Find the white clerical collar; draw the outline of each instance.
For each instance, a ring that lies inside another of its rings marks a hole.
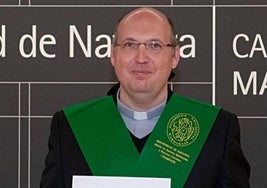
[[[120,90],[118,90],[117,95],[117,105],[119,112],[126,116],[127,117],[131,119],[138,120],[146,120],[151,119],[157,117],[159,117],[163,111],[166,104],[167,99],[167,95],[166,97],[162,103],[155,107],[147,111],[141,112],[135,111],[131,109],[122,103],[119,98],[119,94]]]
[[[138,120],[147,120],[148,119],[148,115],[147,112],[140,112],[134,111],[133,114],[133,119]]]

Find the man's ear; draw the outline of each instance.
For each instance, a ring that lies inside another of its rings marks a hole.
[[[115,47],[113,43],[112,42],[111,47],[110,57],[110,61],[112,65],[113,66],[114,66],[115,58],[115,53],[114,55],[115,51],[114,53],[115,49]]]
[[[179,62],[180,58],[180,47],[177,45],[174,49],[174,54],[172,64],[172,69],[175,69],[177,66]]]

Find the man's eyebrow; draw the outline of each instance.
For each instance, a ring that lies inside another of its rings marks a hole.
[[[138,42],[138,40],[135,40],[137,39],[130,37],[128,37],[122,40],[123,41],[134,41]],[[158,38],[152,38],[145,41],[157,41],[162,42],[162,40]]]
[[[137,41],[137,40],[131,37],[128,37],[122,40],[123,41]]]
[[[149,41],[158,41],[162,42],[162,40],[158,38],[153,38],[148,40]]]

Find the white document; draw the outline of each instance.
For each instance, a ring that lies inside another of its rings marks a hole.
[[[73,176],[73,179],[72,188],[171,188],[171,179],[169,178],[155,178],[135,177],[123,177],[103,176]]]

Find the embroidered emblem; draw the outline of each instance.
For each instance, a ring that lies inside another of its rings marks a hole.
[[[172,116],[167,125],[167,136],[170,142],[177,146],[182,147],[183,147],[187,146],[191,144],[195,141],[199,134],[199,124],[197,120],[193,115],[185,113],[179,113]]]

